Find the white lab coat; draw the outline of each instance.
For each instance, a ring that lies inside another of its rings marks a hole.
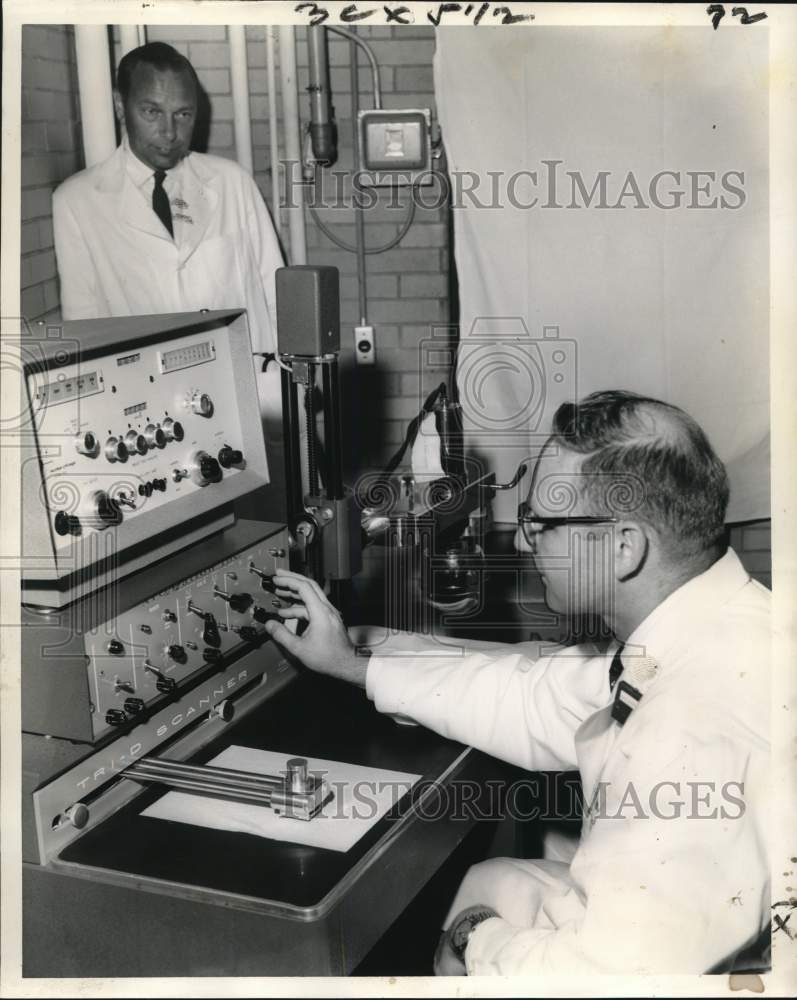
[[[446,920],[475,902],[493,906],[501,916],[484,921],[472,933],[465,956],[469,974],[705,972],[726,966],[766,928],[769,918],[769,864],[766,845],[768,758],[770,594],[749,577],[731,550],[723,558],[668,597],[635,631],[622,654],[628,676],[633,653],[654,657],[658,671],[623,727],[613,719],[608,677],[610,657],[585,647],[573,647],[533,662],[520,653],[418,656],[372,655],[366,689],[380,711],[406,715],[439,732],[531,770],[580,769],[586,805],[580,845],[571,864],[500,859],[474,866],[466,877]]]
[[[125,148],[121,145],[106,161],[70,177],[56,190],[53,200],[54,233],[64,319],[129,316],[223,308],[246,308],[254,351],[273,351],[276,343],[275,271],[283,262],[275,231],[262,197],[253,179],[235,161],[193,152],[181,162],[182,199],[191,223],[183,224],[179,241],[172,239],[125,169]]]

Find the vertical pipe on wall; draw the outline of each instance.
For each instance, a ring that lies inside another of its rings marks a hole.
[[[304,188],[302,182],[301,148],[299,124],[298,89],[296,62],[295,31],[293,26],[279,26],[280,71],[286,158],[286,209],[290,238],[290,255],[292,264],[306,264],[306,240],[304,210]]]
[[[75,39],[84,157],[86,168],[109,157],[116,147],[116,138],[113,108],[111,71],[108,29],[107,25],[75,25]]]
[[[269,139],[272,195],[272,215],[277,234],[281,236],[280,188],[278,122],[276,96],[275,49],[275,29],[268,25],[266,32],[267,83],[268,93]]]
[[[142,26],[134,24],[123,24],[119,26],[119,37],[120,41],[119,52],[119,59],[123,58],[127,53],[143,44],[141,40],[141,34]]]
[[[235,144],[238,163],[251,174],[254,174],[250,118],[247,49],[244,25],[229,25],[228,29],[233,105]]]
[[[354,199],[354,209],[357,263],[358,294],[360,322],[363,326],[367,324],[366,257],[365,252],[365,233],[362,206]],[[359,124],[358,120],[359,100],[358,48],[354,41],[350,39],[350,80],[351,84],[353,161],[356,176],[361,170],[359,139]]]

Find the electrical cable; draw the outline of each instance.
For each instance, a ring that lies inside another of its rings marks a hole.
[[[380,247],[364,247],[364,253],[368,255],[382,253],[395,247],[404,237],[411,226],[414,220],[416,206],[415,193],[416,184],[412,184],[409,212],[398,233],[392,240]],[[346,242],[336,235],[323,223],[313,205],[308,205],[311,216],[318,227],[332,242],[340,248],[349,252],[357,253],[358,248]],[[316,166],[316,172],[320,169]]]

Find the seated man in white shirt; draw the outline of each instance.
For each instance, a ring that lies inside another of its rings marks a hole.
[[[295,574],[279,573],[275,583],[303,602],[282,617],[309,617],[309,628],[298,638],[277,622],[267,627],[274,638],[311,668],[364,686],[380,711],[407,715],[430,728],[530,770],[580,770],[585,804],[581,840],[571,863],[497,858],[472,867],[454,900],[438,950],[435,970],[441,974],[613,973],[703,973],[729,970],[740,955],[764,941],[769,921],[769,865],[766,848],[769,677],[770,593],[752,581],[724,540],[724,519],[729,493],[726,472],[697,423],[677,408],[627,392],[607,390],[561,407],[535,469],[528,499],[519,512],[518,547],[531,552],[543,579],[547,604],[555,612],[600,615],[617,638],[606,653],[582,646],[555,650],[533,662],[519,653],[402,657],[358,655],[340,618],[317,584]]]

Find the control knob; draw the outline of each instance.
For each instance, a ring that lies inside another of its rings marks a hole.
[[[91,458],[96,457],[99,452],[99,443],[93,432],[89,431],[77,434],[75,438],[75,448],[78,453]]]
[[[119,726],[125,724],[127,720],[125,712],[119,709],[109,709],[106,713],[105,720],[107,725],[114,726]]]
[[[254,574],[260,578],[262,589],[272,593],[276,593],[276,587],[273,582],[274,578],[274,574],[270,574],[256,567],[251,560],[248,566],[250,573]]]
[[[167,441],[175,441],[179,442],[183,440],[184,436],[184,430],[181,423],[171,418],[166,418],[161,425]]]
[[[209,718],[220,718],[223,722],[228,722],[234,717],[235,711],[235,706],[230,700],[224,700],[213,707],[209,714]]]
[[[167,440],[166,436],[162,428],[153,424],[149,424],[145,427],[144,434],[147,444],[151,447],[163,448],[166,444]]]
[[[57,534],[61,536],[69,534],[77,535],[81,533],[79,517],[68,514],[64,511],[59,511],[55,514],[54,521],[54,528]]]
[[[256,642],[264,635],[252,626],[241,626],[239,627],[234,627],[233,631],[237,633],[244,642],[251,643]]]
[[[117,502],[104,491],[94,491],[89,498],[89,505],[91,520],[96,527],[103,528],[120,524],[123,518],[122,512]]]
[[[218,664],[222,659],[222,654],[220,650],[208,647],[203,650],[203,658],[207,663]]]
[[[108,642],[107,649],[108,653],[115,655],[122,655],[124,651],[124,647],[122,642],[116,639],[113,639]]]
[[[270,620],[282,621],[278,614],[268,611],[264,608],[256,605],[256,606],[252,608],[252,616],[255,621],[261,624],[264,624]]]
[[[167,647],[166,652],[170,659],[174,660],[177,664],[185,664],[187,661],[187,654],[185,649],[182,645],[176,644],[172,644]]]
[[[199,451],[193,454],[189,464],[191,477],[195,484],[201,486],[205,486],[211,483],[218,483],[222,478],[222,471],[220,466],[218,460],[204,451]]]
[[[131,430],[124,436],[124,443],[130,453],[135,454],[146,454],[148,447],[148,442],[144,435],[135,430]]]
[[[208,394],[195,391],[190,401],[190,408],[194,414],[207,418],[211,417],[214,411],[214,405],[211,398]]]
[[[239,613],[244,613],[251,607],[253,600],[250,594],[246,593],[226,593],[218,587],[214,585],[214,594],[227,602],[232,611]]]
[[[114,436],[109,436],[105,442],[104,451],[106,459],[110,462],[125,462],[128,457],[128,450],[125,442]]]
[[[235,465],[241,464],[243,460],[243,456],[241,451],[233,448],[225,444],[220,450],[218,454],[218,461],[223,468],[228,469]]]
[[[89,817],[89,809],[84,803],[78,802],[67,808],[64,812],[64,816],[69,823],[76,829],[82,829],[88,823]]]
[[[144,710],[145,704],[143,699],[135,697],[127,697],[124,702],[124,711],[130,715],[135,715],[139,714]]]
[[[221,644],[221,638],[218,626],[212,615],[206,617],[202,638],[205,645],[218,648]]]

